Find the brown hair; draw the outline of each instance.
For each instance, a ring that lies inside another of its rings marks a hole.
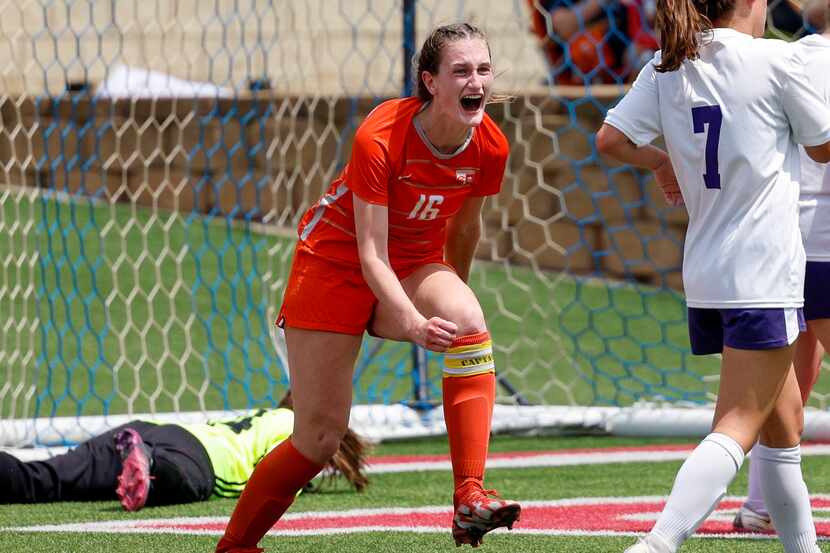
[[[654,68],[659,72],[668,72],[677,70],[684,61],[697,59],[700,47],[700,33],[704,33],[713,29],[713,21],[730,14],[735,8],[735,0],[657,0],[655,25],[660,33],[662,56],[661,63]]]
[[[349,428],[343,438],[337,451],[322,470],[322,478],[319,484],[309,483],[306,487],[306,491],[317,491],[326,484],[331,485],[335,483],[337,476],[342,475],[358,493],[362,491],[370,484],[365,472],[366,460],[371,448],[366,441]],[[289,389],[279,403],[278,408],[293,410],[293,399]]]
[[[423,80],[422,73],[426,71],[434,75],[438,74],[441,62],[441,55],[445,46],[449,43],[460,40],[480,39],[484,42],[492,60],[492,55],[486,34],[478,27],[470,23],[462,23],[440,26],[433,30],[425,41],[420,51],[413,61],[416,84],[416,94],[424,103],[432,100],[432,95]],[[503,102],[513,100],[511,96],[491,94],[489,103]]]
[[[433,30],[425,41],[414,63],[416,71],[415,75],[417,95],[422,101],[426,102],[432,99],[432,95],[423,80],[422,74],[425,70],[434,75],[439,72],[441,61],[441,54],[445,45],[458,40],[479,38],[484,41],[490,51],[486,36],[481,29],[469,23],[461,23],[438,27]]]

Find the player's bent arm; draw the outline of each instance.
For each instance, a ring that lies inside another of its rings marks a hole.
[[[681,190],[668,154],[659,148],[649,145],[638,147],[622,132],[611,125],[603,124],[596,137],[597,148],[601,154],[627,164],[652,170],[655,176],[655,180],[660,187],[667,203],[673,206],[680,206],[684,204]]]
[[[818,163],[830,163],[830,141],[821,145],[809,147],[806,146],[804,147],[806,152],[809,157]]]
[[[627,164],[655,171],[668,161],[668,154],[659,148],[649,145],[638,147],[622,132],[613,126],[604,123],[596,135],[597,148],[601,154]]]
[[[353,197],[358,250],[363,275],[378,300],[392,308],[407,329],[418,325],[423,318],[406,294],[397,277],[391,268],[388,256],[388,207],[367,203],[355,195]]]
[[[468,197],[459,211],[448,221],[445,250],[445,259],[455,270],[458,275],[464,282],[468,281],[472,260],[482,232],[481,212],[485,197]]]
[[[436,317],[428,320],[420,314],[406,293],[391,266],[388,255],[388,208],[363,201],[357,195],[353,195],[355,223],[359,256],[363,276],[378,301],[391,309],[407,335],[415,343],[435,351],[444,351],[451,344],[455,334],[455,325]]]

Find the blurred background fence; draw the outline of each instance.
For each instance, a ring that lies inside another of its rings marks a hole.
[[[275,404],[288,384],[274,324],[299,219],[348,160],[353,132],[375,104],[408,91],[408,58],[435,25],[470,19],[488,32],[499,90],[516,96],[515,102],[488,109],[510,140],[511,154],[502,192],[486,202],[485,231],[471,283],[481,298],[495,341],[501,402],[583,406],[620,406],[642,401],[693,405],[710,401],[717,382],[718,360],[693,358],[689,352],[680,274],[686,211],[665,206],[649,175],[599,159],[593,137],[605,114],[657,47],[652,0],[451,0],[255,0],[177,1],[15,0],[0,4],[0,419],[34,420],[50,417],[236,409]],[[438,359],[405,345],[369,340],[354,375],[357,403],[430,405],[441,398]],[[812,7],[776,0],[770,3],[770,35],[791,39],[816,30]],[[811,401],[822,408],[827,401],[821,385]]]

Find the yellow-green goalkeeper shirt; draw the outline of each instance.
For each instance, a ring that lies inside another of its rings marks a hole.
[[[246,415],[231,419],[213,421],[203,424],[182,424],[181,426],[196,437],[204,446],[212,464],[215,475],[214,494],[223,497],[236,497],[240,495],[256,464],[271,450],[291,435],[293,429],[294,415],[290,409],[261,409]]]

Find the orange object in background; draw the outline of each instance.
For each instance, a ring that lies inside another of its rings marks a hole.
[[[571,36],[567,41],[556,35],[550,35],[548,30],[549,16],[538,0],[528,0],[531,16],[531,30],[538,38],[549,68],[551,85],[584,85],[630,81],[635,77],[645,56],[657,49],[657,42],[650,25],[645,4],[642,0],[623,0],[619,4],[613,29],[606,18],[587,23],[585,28]],[[550,33],[556,32],[551,28]]]
[[[586,75],[600,68],[599,76],[605,73],[602,69],[612,70],[618,66],[614,53],[610,47],[606,38],[608,31],[608,25],[605,21],[591,26],[583,32],[577,33],[568,41],[570,58],[573,66],[581,72]],[[577,75],[578,80],[582,81],[581,77]]]

